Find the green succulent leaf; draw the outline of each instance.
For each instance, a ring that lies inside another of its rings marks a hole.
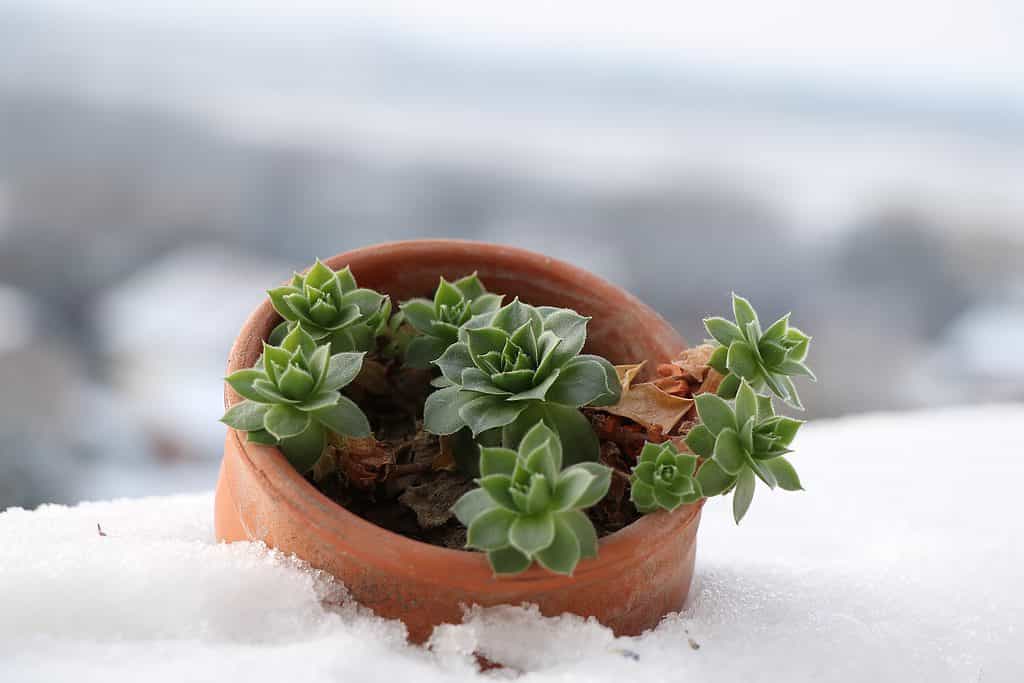
[[[736,375],[730,373],[723,378],[716,392],[719,397],[728,400],[735,398],[740,385],[740,378]]]
[[[563,462],[563,452],[561,443],[555,432],[542,421],[537,421],[528,429],[519,442],[519,453],[524,454],[526,463],[530,463],[530,456],[535,453],[538,449],[545,448],[549,450],[552,466],[556,472],[561,471]]]
[[[300,401],[307,398],[316,386],[316,380],[309,371],[294,364],[291,364],[279,375],[277,385],[282,394],[291,400]]]
[[[772,470],[765,465],[765,461],[750,458],[748,462],[748,466],[755,474],[761,480],[771,489],[776,488],[777,484],[776,478]]]
[[[464,371],[471,368],[477,369],[470,353],[468,344],[460,342],[450,345],[445,352],[434,362],[441,371],[443,376],[454,384],[460,385]]]
[[[248,442],[264,445],[277,445],[278,441],[276,438],[264,429],[253,430],[248,431],[246,437]]]
[[[527,404],[509,402],[503,396],[483,395],[478,395],[462,405],[459,410],[459,416],[464,424],[469,427],[475,437],[488,430],[503,427],[511,423],[527,408]]]
[[[748,510],[753,498],[755,486],[755,476],[752,470],[744,469],[738,477],[733,497],[733,513],[736,524],[738,525]]]
[[[467,528],[467,546],[481,550],[495,550],[509,546],[510,528],[519,518],[511,511],[501,507],[493,507],[477,515]]]
[[[488,493],[482,489],[474,489],[462,495],[452,508],[452,512],[460,522],[467,527],[482,513],[492,509],[497,505]]]
[[[595,478],[591,473],[581,469],[569,468],[558,481],[554,494],[552,504],[555,510],[564,511],[580,507],[579,502],[588,491]]]
[[[741,426],[748,422],[748,420],[756,419],[758,406],[756,394],[747,382],[743,381],[737,393],[735,401],[735,414],[737,424]]]
[[[541,421],[557,434],[561,447],[564,464],[569,465],[585,461],[596,461],[599,454],[599,441],[589,421],[578,409],[553,403],[529,402],[528,406],[514,422],[504,427],[502,439],[506,445],[518,444],[529,429]]]
[[[804,490],[797,473],[790,462],[781,456],[773,459],[764,461],[764,466],[768,468],[774,475],[780,488],[789,491],[795,491]]]
[[[260,398],[260,402],[275,404],[293,405],[300,402],[284,395],[273,382],[267,379],[256,379],[252,385],[257,394]]]
[[[712,394],[705,393],[697,395],[694,399],[700,419],[713,435],[717,435],[724,429],[738,430],[738,427],[735,414],[729,404],[719,396]]]
[[[742,378],[750,380],[756,379],[760,370],[760,360],[754,347],[745,341],[736,341],[729,345],[726,364],[729,371]]]
[[[362,368],[364,353],[360,352],[347,352],[336,354],[330,357],[325,377],[322,384],[323,388],[330,390],[338,390],[350,384],[358,375]]]
[[[721,374],[726,376],[728,373],[727,362],[728,346],[719,346],[709,355],[708,365]]]
[[[745,329],[748,324],[758,322],[758,316],[749,301],[741,296],[734,293],[732,295],[732,303],[735,321],[740,329]]]
[[[568,575],[572,574],[581,557],[580,543],[572,527],[556,515],[553,519],[554,525],[554,535],[552,541],[547,546],[536,553],[536,559],[544,568],[556,573]]]
[[[712,457],[715,441],[715,436],[705,424],[697,424],[687,434],[685,441],[690,450],[700,456],[706,458]]]
[[[303,401],[294,405],[298,409],[307,412],[313,412],[319,409],[331,406],[337,403],[340,394],[336,391],[332,390],[325,390],[321,389],[318,393],[312,395]]]
[[[306,430],[310,423],[310,414],[286,405],[273,405],[267,411],[264,417],[264,428],[277,439],[282,440],[297,436]]]
[[[418,336],[412,338],[407,345],[405,353],[405,364],[411,367],[420,368],[427,368],[444,353],[449,346],[443,338],[430,336]]]
[[[658,505],[654,495],[654,489],[653,484],[636,479],[631,484],[630,500],[634,503],[635,507],[643,514],[647,514],[658,509]]]
[[[435,312],[433,303],[425,299],[412,299],[401,304],[400,309],[405,315],[407,320],[417,332],[426,333],[430,331],[432,322],[435,320]]]
[[[467,425],[460,414],[462,407],[481,395],[463,390],[458,384],[434,391],[427,397],[424,408],[424,428],[431,433],[441,435],[453,434]]]
[[[765,330],[763,335],[763,339],[777,342],[784,339],[789,329],[789,321],[791,314],[787,313],[776,321]]]
[[[721,317],[712,317],[704,319],[704,325],[709,335],[724,347],[730,346],[734,341],[740,341],[744,339],[743,335],[740,329],[736,324]]]
[[[512,523],[508,533],[508,540],[512,546],[521,552],[529,556],[535,556],[540,551],[548,547],[554,540],[556,527],[554,514],[530,514],[517,516]]]
[[[795,437],[799,429],[804,423],[803,421],[786,417],[781,417],[775,425],[772,431],[778,438],[782,446],[789,446]]]
[[[581,558],[593,558],[598,556],[598,540],[596,531],[588,516],[580,510],[568,510],[558,514],[557,519],[569,527],[576,538],[580,549]]]
[[[612,473],[609,467],[593,462],[582,462],[567,468],[566,473],[580,468],[592,475],[593,479],[583,494],[577,498],[575,506],[580,509],[592,507],[605,497],[610,487]]]
[[[547,481],[554,482],[558,479],[559,466],[556,462],[552,447],[552,443],[557,441],[557,436],[553,435],[550,438],[527,455],[524,462],[525,469],[529,472],[543,475]]]
[[[713,460],[710,460],[703,463],[698,470],[696,478],[704,495],[709,497],[719,495],[729,490],[736,483],[736,476],[728,474]]]
[[[682,502],[682,497],[665,488],[659,487],[654,487],[654,497],[659,507],[668,511],[674,511]]]
[[[299,472],[303,474],[311,470],[322,455],[326,442],[326,434],[323,428],[315,421],[310,421],[308,428],[296,436],[281,440],[279,445],[282,452],[291,465]]]
[[[532,475],[529,488],[526,495],[525,504],[525,512],[531,515],[544,513],[549,507],[552,495],[551,487],[548,480],[544,474],[536,473]]]
[[[633,472],[637,481],[648,485],[653,486],[655,474],[657,467],[656,463],[651,461],[640,461],[633,470]]]
[[[315,410],[312,414],[316,419],[330,430],[339,434],[356,438],[368,437],[371,433],[370,425],[365,414],[355,403],[345,396],[339,396],[336,404]]]
[[[481,476],[487,476],[493,474],[499,474],[511,476],[514,470],[517,459],[517,454],[514,450],[498,447],[482,447],[480,451],[479,467]]]
[[[615,387],[610,386],[608,373],[602,363],[603,359],[595,360],[585,357],[578,357],[569,361],[560,369],[556,379],[547,393],[546,398],[552,402],[575,407],[591,404],[598,399],[618,394],[619,383],[616,376]]]
[[[243,400],[229,409],[220,420],[234,429],[250,432],[263,429],[264,417],[269,408],[267,405],[248,400]]]
[[[479,478],[477,481],[482,490],[486,491],[494,503],[512,511],[519,511],[519,507],[514,496],[512,495],[513,483],[512,477],[508,475],[498,474],[492,474]]]
[[[777,367],[786,360],[787,351],[785,347],[780,343],[762,338],[758,345],[758,353],[766,367]]]
[[[532,558],[511,547],[504,548],[488,552],[487,556],[492,569],[496,575],[511,575],[520,573],[528,568],[532,562]]]
[[[513,395],[508,398],[509,401],[519,402],[524,401],[541,401],[557,403],[560,401],[554,401],[555,397],[549,395],[554,385],[560,377],[561,371],[556,369],[543,380],[539,383],[530,388],[521,388],[517,387]],[[525,378],[527,387],[530,382],[535,380],[535,374],[527,369],[513,373],[502,373],[506,375],[518,374],[520,380]],[[496,375],[495,378],[500,377],[500,375]]]
[[[245,369],[234,372],[224,379],[236,392],[244,398],[260,403],[265,403],[267,402],[263,395],[255,390],[254,382],[261,379],[266,379],[266,373],[255,369]]]

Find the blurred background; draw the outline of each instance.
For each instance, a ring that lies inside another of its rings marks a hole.
[[[230,341],[267,289],[317,257],[388,239],[447,236],[503,242],[539,250],[590,269],[633,291],[698,342],[702,315],[727,312],[731,289],[743,293],[771,320],[791,309],[795,323],[816,337],[809,360],[822,381],[800,388],[811,417],[1024,398],[1024,4],[1011,0],[717,3],[470,2],[377,2],[367,6],[304,2],[0,0],[0,321],[0,507],[211,489],[223,440],[221,378]]]

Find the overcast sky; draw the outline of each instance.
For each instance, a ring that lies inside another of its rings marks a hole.
[[[987,95],[1024,101],[1024,3],[1017,0],[816,0],[776,0],[757,2],[732,0],[652,2],[645,0],[611,3],[582,0],[490,2],[479,0],[449,0],[445,2],[417,2],[413,0],[377,0],[371,3],[251,0],[106,0],[36,0],[34,6],[49,5],[119,16],[207,24],[250,25],[265,30],[292,30],[296,24],[312,21],[405,32],[425,40],[452,41],[516,51],[526,48],[569,51],[657,62],[725,68],[757,76],[847,83],[852,87]],[[27,0],[0,0],[0,4],[24,4]]]

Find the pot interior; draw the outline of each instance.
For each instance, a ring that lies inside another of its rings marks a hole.
[[[572,265],[538,254],[507,246],[451,240],[420,240],[371,246],[344,253],[324,261],[334,269],[349,265],[359,285],[389,294],[395,304],[414,297],[431,297],[440,276],[451,280],[476,271],[489,291],[505,294],[507,302],[516,295],[527,303],[570,308],[591,317],[585,351],[606,357],[613,363],[664,362],[675,356],[686,345],[678,333],[656,312],[617,286]],[[240,338],[230,360],[229,371],[253,366],[261,351],[261,343],[279,319],[268,302],[264,302],[246,325],[244,338]]]

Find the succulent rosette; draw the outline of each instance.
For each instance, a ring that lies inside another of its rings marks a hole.
[[[514,447],[533,425],[541,420],[558,435],[568,463],[597,460],[599,448],[598,440],[589,422],[578,409],[582,406],[610,405],[620,400],[621,386],[613,366],[602,357],[580,354],[585,342],[588,318],[568,309],[536,308],[515,300],[494,312],[472,317],[459,331],[459,341],[449,346],[435,362],[448,385],[431,394],[425,403],[424,426],[432,434],[449,435],[468,427],[474,436],[491,446],[498,435],[503,446]]]
[[[701,489],[694,477],[698,460],[696,456],[686,453],[680,453],[671,440],[658,444],[648,442],[644,444],[631,477],[631,493],[630,498],[640,512],[646,514],[661,509],[672,511],[681,505],[696,502],[703,497]]]
[[[336,272],[318,260],[306,274],[295,274],[290,284],[269,290],[268,294],[275,309],[285,320],[270,334],[271,343],[277,343],[291,330],[300,324],[315,341],[329,340],[332,353],[362,351],[367,352],[375,349],[376,337],[384,332],[389,321],[391,309],[390,298],[373,290],[359,287],[348,266]]]
[[[495,311],[501,306],[502,296],[488,292],[474,273],[450,283],[442,277],[432,300],[421,298],[412,299],[403,303],[400,308],[406,320],[419,334],[410,341],[405,352],[405,363],[411,367],[428,368],[450,346],[458,341],[459,329],[474,316]]]
[[[708,459],[700,468],[696,478],[704,496],[713,496],[732,491],[734,520],[738,523],[746,513],[752,500],[757,479],[761,479],[770,489],[803,490],[795,468],[783,455],[790,452],[789,446],[803,422],[789,417],[775,415],[769,397],[757,395],[744,379],[738,389],[734,406],[715,394],[705,393],[694,397],[701,423],[693,427],[687,435],[686,444],[695,454]]]
[[[597,556],[597,536],[592,523],[583,510],[599,502],[609,490],[611,469],[597,463],[580,463],[562,470],[563,452],[559,437],[541,421],[529,428],[516,450],[498,448],[481,448],[479,487],[463,495],[452,509],[455,515],[467,528],[467,547],[485,551],[495,574],[515,574],[525,570],[535,561],[552,572],[571,575],[581,558]]]
[[[805,363],[811,338],[797,328],[789,325],[789,314],[785,315],[762,332],[757,314],[748,300],[733,293],[732,300],[735,322],[719,317],[704,319],[705,328],[719,346],[711,355],[708,364],[724,376],[717,393],[727,399],[734,398],[742,380],[746,380],[755,389],[760,390],[765,387],[795,408],[803,408],[791,377],[805,376],[815,381],[815,375]]]
[[[298,472],[304,473],[313,467],[323,452],[328,432],[354,437],[364,437],[370,435],[370,425],[362,410],[352,401],[338,392],[360,373],[364,353],[360,352],[344,352],[332,355],[327,342],[319,344],[298,324],[283,340],[279,346],[264,344],[262,359],[257,367],[237,371],[226,378],[229,385],[245,399],[229,409],[220,420],[228,425],[247,433],[247,439],[252,442],[278,446]]]

